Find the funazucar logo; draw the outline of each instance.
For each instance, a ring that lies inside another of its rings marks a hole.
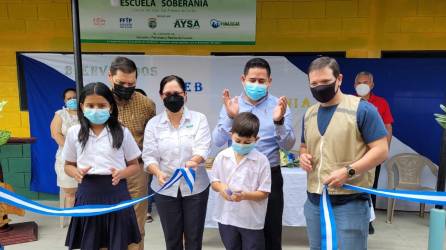
[[[220,27],[221,23],[219,20],[214,19],[213,18],[210,22],[211,27],[216,28]]]

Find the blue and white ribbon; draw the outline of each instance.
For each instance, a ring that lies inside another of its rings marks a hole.
[[[87,205],[70,208],[61,208],[46,206],[33,201],[0,187],[0,202],[1,202],[40,214],[51,216],[60,216],[83,217],[100,215],[127,208],[132,206],[149,198],[155,194],[153,194],[132,200],[124,201],[114,205]],[[195,171],[191,168],[186,168],[182,167],[175,170],[173,174],[169,180],[157,191],[154,193],[158,193],[169,188],[183,177],[192,193],[195,180]]]
[[[423,203],[437,205],[446,205],[446,192],[421,191],[394,190],[378,189],[374,189],[355,186],[350,185],[346,184],[342,187],[345,189],[366,193],[373,194],[379,196],[409,201],[420,203]]]
[[[321,250],[337,250],[337,244],[336,227],[334,215],[332,209],[332,207],[328,193],[327,187],[324,186],[323,192],[320,198],[320,206],[321,236],[322,241],[321,242]]]
[[[349,185],[344,183],[343,188],[349,190],[365,193],[373,194],[378,196],[415,202],[437,205],[442,205],[446,206],[446,192],[418,191],[395,190],[377,189],[367,188]],[[321,196],[320,204],[321,222],[321,243],[322,249],[330,250],[337,249],[337,244],[336,229],[333,211],[330,202],[329,196],[327,191],[327,187],[324,187],[323,193]]]

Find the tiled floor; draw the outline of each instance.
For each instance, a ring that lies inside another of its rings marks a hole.
[[[394,222],[391,224],[385,224],[385,211],[378,211],[375,223],[376,233],[369,237],[369,249],[390,250],[409,250],[427,249],[428,241],[428,228],[429,216],[427,213],[425,218],[418,217],[417,213],[395,212]],[[64,244],[66,233],[66,229],[59,228],[59,218],[53,217],[46,217],[28,212],[25,218],[13,218],[15,222],[34,220],[39,224],[39,240],[35,242],[17,245],[6,246],[6,250],[23,250],[30,249],[35,250],[42,249],[47,250],[60,249],[64,249]],[[285,227],[283,238],[283,249],[308,249],[305,228],[299,228]],[[160,250],[164,249],[164,239],[159,219],[155,216],[154,222],[146,225],[145,249],[154,250]],[[219,237],[218,230],[214,229],[205,229],[203,248],[205,250],[224,249]],[[46,204],[54,206],[59,205],[55,202]]]

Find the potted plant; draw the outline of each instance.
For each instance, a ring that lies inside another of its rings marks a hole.
[[[445,129],[446,129],[446,114],[438,114],[434,114],[436,120],[440,125],[441,126]],[[446,107],[444,105],[440,105],[440,108],[446,113]]]
[[[10,137],[11,133],[10,131],[2,130],[0,130],[0,146],[4,144],[6,144],[6,143]],[[0,104],[0,111],[1,113],[4,107],[7,103],[7,101],[1,101]]]

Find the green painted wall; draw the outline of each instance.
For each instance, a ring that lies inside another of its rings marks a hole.
[[[6,145],[0,146],[0,161],[2,166],[4,177],[5,182],[9,184],[14,188],[15,192],[28,198],[35,200],[58,200],[58,195],[53,195],[51,194],[34,192],[30,191],[31,171],[31,148],[29,144],[10,144]]]

